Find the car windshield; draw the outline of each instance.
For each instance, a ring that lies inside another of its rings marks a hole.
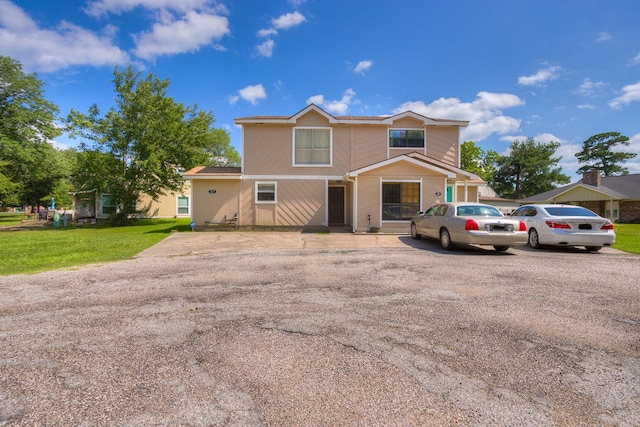
[[[470,206],[457,206],[457,215],[460,216],[503,216],[497,208],[489,206],[481,206],[474,205]]]
[[[563,206],[561,207],[546,207],[545,209],[550,215],[555,216],[569,216],[590,217],[594,217],[598,216],[598,215],[587,209],[580,207],[573,207]]]

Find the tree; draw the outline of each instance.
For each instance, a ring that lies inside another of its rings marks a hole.
[[[35,74],[25,74],[20,63],[8,57],[0,56],[0,205],[10,205],[23,204],[38,205],[40,199],[47,196],[51,189],[65,172],[59,168],[57,151],[49,141],[63,133],[55,123],[58,112],[58,107],[43,97],[42,83]]]
[[[511,143],[508,155],[498,157],[496,173],[494,179],[490,184],[502,197],[518,199],[527,197],[553,189],[559,184],[566,184],[570,182],[569,177],[561,172],[561,168],[556,166],[562,157],[553,157],[560,143],[552,142],[546,144],[537,142],[530,138],[523,142],[516,140]]]
[[[90,107],[87,115],[73,109],[67,118],[71,137],[84,139],[80,145],[84,152],[78,157],[77,184],[81,188],[112,196],[119,208],[112,221],[119,224],[128,223],[129,214],[134,213],[139,197],[145,194],[156,200],[163,194],[182,190],[184,182],[179,169],[189,169],[197,165],[210,164],[212,158],[240,158],[230,145],[227,133],[212,127],[214,120],[212,113],[201,111],[195,106],[185,106],[167,95],[169,80],[161,80],[151,74],[142,79],[130,66],[122,71],[117,66],[114,71],[115,98],[116,104],[102,116],[96,104]]]
[[[580,174],[592,169],[598,169],[606,176],[627,174],[629,169],[619,164],[623,163],[627,160],[637,157],[637,153],[619,152],[614,152],[613,148],[618,145],[622,145],[629,146],[629,138],[617,132],[607,132],[594,135],[583,142],[583,150],[575,154],[579,162],[586,164],[576,171]]]
[[[479,147],[472,141],[465,141],[461,146],[461,167],[462,169],[473,173],[481,177],[484,181],[489,182],[493,180],[496,171],[495,164],[500,154],[493,150],[485,151]]]

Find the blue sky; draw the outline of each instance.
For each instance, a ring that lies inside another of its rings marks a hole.
[[[334,115],[388,115],[411,110],[429,117],[467,120],[471,123],[462,133],[462,140],[474,140],[479,147],[505,153],[511,141],[531,137],[542,142],[559,141],[562,170],[575,181],[578,165],[574,156],[588,137],[601,132],[618,131],[632,139],[628,151],[640,153],[640,3],[636,0],[516,0],[231,0],[227,1],[197,0],[0,0],[0,54],[21,61],[26,72],[36,72],[45,85],[45,97],[57,104],[65,117],[72,107],[85,113],[94,102],[105,112],[112,104],[114,95],[112,79],[114,66],[134,65],[137,70],[171,80],[170,93],[176,100],[214,113],[217,127],[229,130],[232,144],[241,152],[241,130],[233,124],[233,118],[257,115],[292,115],[312,102]],[[632,173],[640,173],[640,158],[626,164]],[[57,142],[60,148],[77,143],[62,136]]]

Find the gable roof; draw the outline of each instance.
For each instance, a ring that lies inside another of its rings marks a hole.
[[[414,152],[397,156],[348,172],[346,176],[353,177],[366,172],[403,161],[413,164],[422,168],[442,174],[449,178],[455,178],[459,175],[467,176],[471,179],[479,179],[479,177],[471,173],[445,163]]]
[[[586,184],[581,180],[571,184],[555,189],[522,199],[521,201],[527,203],[541,201],[549,201],[575,188],[580,187],[596,192],[600,193],[608,199],[635,199],[640,200],[640,174],[628,174],[626,175],[601,177],[601,185],[597,186]]]
[[[252,116],[233,119],[235,124],[262,124],[266,123],[279,124],[295,124],[299,118],[312,111],[316,112],[326,118],[330,124],[374,124],[391,125],[396,121],[408,117],[422,121],[424,126],[455,126],[464,127],[468,126],[469,121],[432,118],[427,117],[411,111],[404,112],[390,116],[333,116],[314,104],[310,104],[297,113],[291,116]]]

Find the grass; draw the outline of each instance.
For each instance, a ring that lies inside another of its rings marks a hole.
[[[640,224],[615,224],[614,229],[616,236],[616,242],[613,247],[620,250],[632,253],[640,253]]]
[[[23,273],[27,274],[86,264],[108,262],[129,259],[136,254],[166,238],[173,231],[190,231],[189,219],[144,219],[131,226],[123,227],[111,227],[103,225],[63,228],[59,229],[47,228],[22,231],[0,231],[0,245],[2,252],[0,259],[0,275],[18,274]],[[1,225],[10,225],[2,221]]]

